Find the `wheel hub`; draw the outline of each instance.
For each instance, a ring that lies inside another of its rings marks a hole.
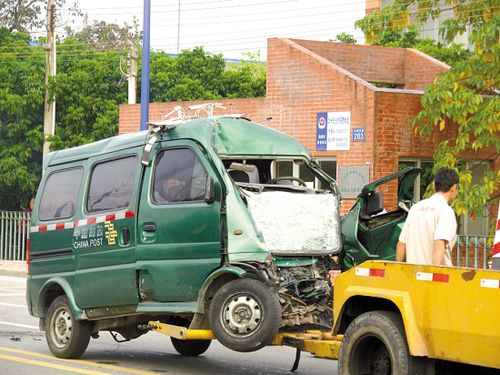
[[[248,295],[240,295],[242,296],[233,297],[226,305],[223,318],[226,325],[232,332],[242,334],[248,334],[254,331],[258,326],[261,320],[261,308],[258,302]]]
[[[61,309],[54,314],[53,324],[51,325],[53,336],[55,340],[54,344],[59,347],[63,347],[68,344],[71,338],[72,332],[72,320],[69,312],[64,309]]]

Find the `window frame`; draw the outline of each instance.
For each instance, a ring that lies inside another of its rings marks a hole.
[[[83,166],[79,165],[80,166],[74,166],[62,169],[59,169],[51,171],[45,180],[42,194],[40,198],[40,202],[38,206],[37,215],[38,220],[42,222],[67,220],[75,216],[77,205],[82,187],[82,183],[84,179],[85,171]],[[44,197],[47,191],[47,186],[49,181],[53,175],[70,171],[79,169],[82,173],[81,174],[80,181],[78,185],[78,190],[76,194],[76,198],[74,202],[74,206],[71,215],[62,217],[46,218],[41,219],[41,210]]]
[[[157,202],[154,196],[156,175],[156,171],[159,160],[160,160],[159,155],[167,151],[182,150],[186,149],[191,151],[201,167],[204,172],[206,177],[205,179],[204,194],[206,194],[206,181],[211,176],[209,172],[204,164],[202,159],[195,149],[189,145],[183,145],[177,145],[169,147],[164,147],[158,150],[155,154],[153,166],[152,165],[149,187],[148,199],[151,205],[158,207],[170,206],[173,205],[196,204],[205,202],[205,199],[180,201],[170,202]]]
[[[139,155],[136,153],[131,153],[117,156],[112,158],[101,159],[94,161],[90,167],[89,174],[87,181],[87,187],[85,196],[84,207],[84,211],[86,215],[93,215],[105,212],[121,211],[126,210],[130,208],[137,190],[136,181],[138,170],[138,165],[140,165],[139,159]],[[128,158],[135,158],[137,162],[135,166],[134,185],[131,196],[130,195],[130,200],[127,206],[116,208],[101,210],[92,210],[92,211],[88,209],[88,203],[93,173],[98,165]]]

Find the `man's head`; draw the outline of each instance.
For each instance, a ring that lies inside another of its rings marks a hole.
[[[452,169],[448,168],[440,168],[436,173],[434,180],[435,191],[448,195],[449,197],[448,201],[450,202],[456,197],[458,188],[459,178],[458,174]]]

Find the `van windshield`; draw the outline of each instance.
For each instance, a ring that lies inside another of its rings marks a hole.
[[[341,248],[339,205],[339,197],[331,193],[310,193],[286,191],[252,191],[244,189],[244,194],[246,198],[249,210],[258,228],[261,232],[269,251],[277,255],[320,255],[337,253]]]

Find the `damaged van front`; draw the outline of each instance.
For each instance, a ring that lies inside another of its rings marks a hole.
[[[330,271],[340,268],[336,256],[342,248],[340,232],[340,198],[335,181],[312,160],[307,150],[293,138],[269,128],[241,119],[218,118],[213,120],[213,148],[220,162],[220,171],[226,183],[227,191],[225,198],[227,235],[227,251],[220,271],[226,267],[236,267],[245,271],[244,275],[228,282],[211,295],[204,295],[204,301],[209,305],[208,314],[211,328],[218,339],[225,345],[233,349],[243,351],[254,350],[270,342],[279,328],[325,328],[331,325],[331,305],[332,291],[328,276]],[[277,165],[284,160],[308,169],[322,187],[316,188],[294,176],[277,175]]]

